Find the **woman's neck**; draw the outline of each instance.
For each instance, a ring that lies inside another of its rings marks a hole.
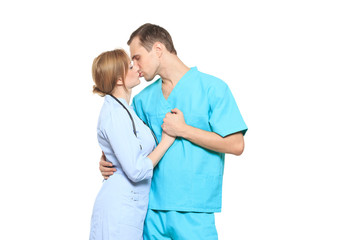
[[[115,97],[117,98],[121,98],[125,99],[128,104],[130,105],[131,91],[132,93],[131,89],[127,91],[125,89],[123,86],[116,86],[112,92],[111,94]]]

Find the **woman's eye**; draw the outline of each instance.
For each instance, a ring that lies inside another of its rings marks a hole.
[[[131,61],[129,67],[130,65],[130,69],[133,69],[133,61]]]

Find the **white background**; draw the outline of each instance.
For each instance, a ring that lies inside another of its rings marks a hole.
[[[91,63],[93,59],[103,51],[121,47],[128,49],[126,42],[131,32],[144,23],[149,22],[164,26],[172,35],[179,57],[189,66],[197,66],[199,70],[220,77],[230,86],[249,129],[245,137],[245,152],[239,157],[228,155],[226,159],[223,192],[223,212],[216,215],[216,223],[220,239],[262,240],[267,239],[360,239],[360,173],[359,135],[360,25],[360,9],[355,1],[322,1],[318,0],[284,1],[165,1],[1,1],[0,6],[1,41],[0,46],[1,162],[0,239],[88,239],[93,202],[100,187],[102,178],[98,170],[100,151],[96,137],[97,118],[103,99],[92,93]],[[146,85],[142,80],[142,85],[135,90],[134,95]]]

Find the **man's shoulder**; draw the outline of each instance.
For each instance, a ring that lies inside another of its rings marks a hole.
[[[198,71],[198,76],[202,84],[206,85],[210,87],[227,87],[226,81],[225,83],[222,79],[213,75]]]

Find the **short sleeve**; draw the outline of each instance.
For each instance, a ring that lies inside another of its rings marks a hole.
[[[153,167],[152,162],[147,156],[142,154],[138,140],[134,134],[132,130],[132,126],[130,122],[130,118],[128,119],[125,110],[123,113],[118,111],[114,111],[108,120],[106,125],[102,131],[107,140],[110,144],[117,159],[128,178],[132,181],[137,182],[141,181],[145,179],[151,179],[153,172]]]
[[[215,132],[223,137],[234,133],[241,132],[245,135],[248,128],[247,127],[239,110],[235,100],[229,88],[226,83],[221,81],[211,86],[208,92],[208,96],[210,105],[209,123],[213,132]]]

